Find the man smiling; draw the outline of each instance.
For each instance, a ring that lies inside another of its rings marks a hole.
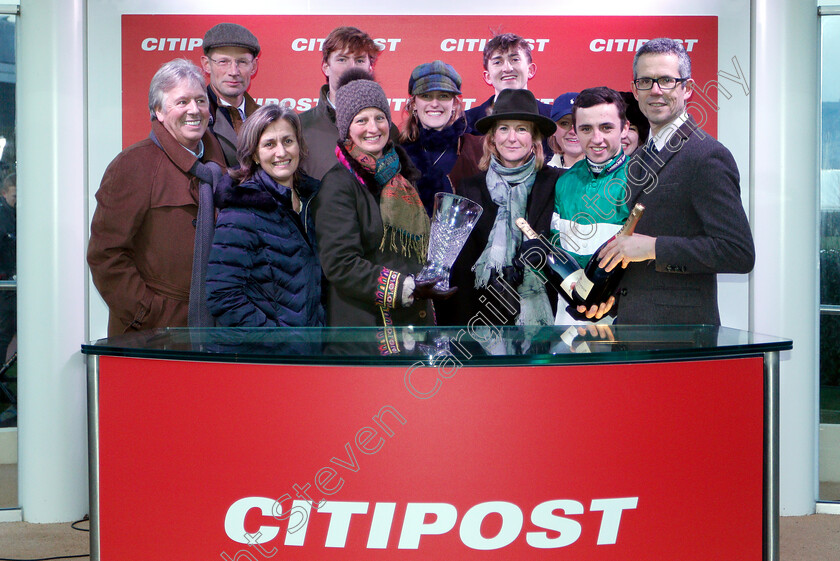
[[[537,65],[532,60],[530,44],[521,36],[511,33],[504,33],[496,36],[486,43],[483,53],[484,79],[486,83],[494,88],[494,95],[480,105],[465,111],[468,127],[468,132],[479,134],[475,129],[475,122],[491,113],[496,98],[503,89],[528,89],[528,81],[536,75]],[[538,101],[538,107],[541,115],[549,118],[552,106]],[[550,159],[552,153],[548,153],[545,158]]]
[[[114,159],[106,170],[96,195],[97,207],[93,216],[87,257],[93,281],[109,308],[108,336],[112,336],[135,330],[187,325],[192,290],[193,266],[197,223],[202,222],[199,213],[199,174],[205,184],[220,179],[224,160],[220,144],[207,128],[210,116],[202,71],[185,59],[177,59],[163,65],[152,79],[149,94],[149,109],[152,120],[150,137],[127,148]],[[203,297],[195,296],[192,302],[203,303]],[[219,165],[209,172],[209,161]],[[212,207],[208,215],[212,221]]]
[[[621,137],[628,127],[625,103],[620,93],[607,87],[584,89],[576,96],[572,109],[573,125],[585,156],[558,179],[555,192],[555,207],[552,219],[552,242],[569,252],[582,267],[586,265],[594,251],[616,233],[629,214],[625,204],[627,158],[622,150]],[[574,317],[558,306],[557,324],[577,323]]]
[[[491,114],[497,97],[502,90],[509,89],[528,89],[528,81],[535,76],[537,67],[532,58],[530,44],[520,36],[510,32],[494,36],[485,46],[483,53],[483,61],[484,69],[483,76],[486,83],[494,88],[494,95],[480,105],[464,112],[467,122],[467,132],[477,136],[481,134],[475,129],[475,124],[478,120]],[[551,105],[537,101],[539,113],[545,117],[550,117],[551,111]],[[548,139],[543,139],[543,149],[546,161],[550,161],[554,154],[548,143]]]
[[[681,43],[661,37],[646,43],[635,54],[633,70],[633,92],[650,124],[651,138],[644,150],[637,150],[627,170],[632,191],[626,203],[629,209],[639,201],[646,209],[632,236],[620,236],[601,252],[601,265],[608,270],[620,265],[627,268],[619,289],[618,322],[637,324],[720,324],[716,274],[721,273],[749,273],[753,268],[755,256],[753,240],[740,197],[739,172],[730,151],[703,130],[685,110],[692,93],[691,62]]]
[[[310,154],[303,162],[303,170],[313,178],[320,180],[328,170],[338,163],[335,154],[339,133],[336,123],[335,97],[339,81],[345,72],[353,68],[358,68],[372,74],[379,52],[379,48],[370,36],[358,28],[346,26],[333,29],[324,41],[322,52],[322,64],[321,69],[327,81],[321,88],[317,106],[302,113],[300,119],[305,141]]]

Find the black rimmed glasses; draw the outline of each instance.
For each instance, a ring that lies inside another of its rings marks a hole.
[[[241,71],[250,69],[255,59],[235,59],[237,60],[226,58],[216,59],[208,57],[208,59],[220,68],[225,70],[230,69],[235,62],[237,68]]]
[[[638,90],[651,90],[655,82],[661,90],[669,90],[674,89],[677,85],[685,82],[690,79],[689,77],[683,78],[676,78],[668,76],[661,76],[663,77],[656,78],[644,77],[633,80],[634,84]]]

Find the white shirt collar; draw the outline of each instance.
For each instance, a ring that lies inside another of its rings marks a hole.
[[[688,120],[689,116],[687,112],[683,112],[662,128],[652,139],[657,150],[661,151],[666,145],[672,136],[677,130],[681,126]]]
[[[185,149],[195,156],[200,160],[201,160],[204,154],[204,147],[203,140],[200,139],[196,151],[194,151],[184,146]]]

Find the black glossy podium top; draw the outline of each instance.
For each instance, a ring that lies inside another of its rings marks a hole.
[[[629,326],[621,325],[590,333],[582,328],[564,326],[532,327],[392,328],[165,328],[104,339],[82,346],[82,353],[92,355],[198,361],[324,365],[403,365],[421,362],[439,362],[447,357],[464,365],[525,365],[615,363],[750,356],[793,348],[791,340],[728,328],[711,326]]]

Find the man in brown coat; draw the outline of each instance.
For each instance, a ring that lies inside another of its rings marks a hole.
[[[208,131],[209,113],[207,95],[201,70],[189,61],[177,59],[163,65],[152,79],[149,95],[149,106],[152,123],[150,136],[126,149],[113,160],[106,170],[96,196],[97,207],[93,217],[87,257],[94,283],[109,307],[108,336],[114,336],[129,331],[168,326],[186,326],[187,322],[199,196],[199,180],[195,175],[202,162],[214,162],[224,167],[224,157],[217,139]]]

